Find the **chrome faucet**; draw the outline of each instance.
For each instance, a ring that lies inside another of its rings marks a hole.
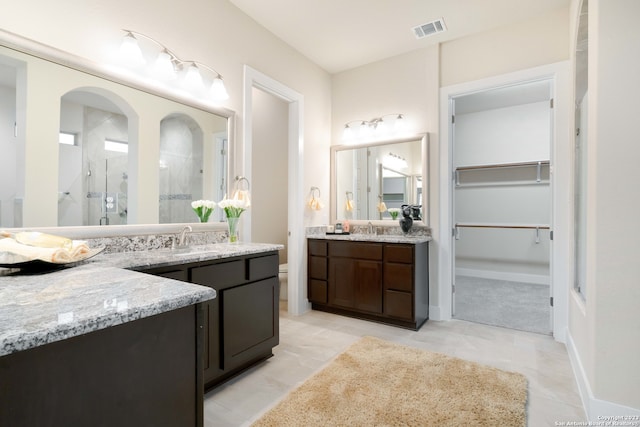
[[[192,227],[187,225],[182,230],[179,235],[178,240],[178,246],[182,247],[186,245],[187,237],[187,232],[192,232]]]
[[[370,220],[368,223],[368,234],[373,234],[374,230],[373,229],[373,225]]]

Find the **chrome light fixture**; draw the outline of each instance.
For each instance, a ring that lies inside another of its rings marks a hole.
[[[382,116],[376,117],[370,120],[354,120],[346,123],[343,132],[342,139],[346,141],[357,139],[364,139],[381,136],[391,133],[399,133],[404,131],[404,114],[388,114]],[[387,126],[387,121],[389,121],[394,120],[392,127]],[[394,117],[394,119],[384,119],[388,117]]]
[[[174,80],[181,74],[185,74],[181,84],[191,92],[199,96],[203,93],[205,82],[210,85],[208,96],[217,101],[227,100],[229,97],[221,74],[212,68],[198,61],[180,59],[176,54],[161,43],[146,35],[132,30],[123,29],[125,33],[120,49],[120,59],[125,66],[136,69],[148,64],[139,43],[138,38],[150,41],[158,51],[152,66],[149,67],[149,74],[156,79],[165,82]],[[203,70],[209,71],[210,76],[203,75]]]

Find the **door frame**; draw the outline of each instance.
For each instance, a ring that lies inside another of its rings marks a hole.
[[[452,98],[503,86],[539,79],[547,78],[552,80],[554,105],[552,113],[551,160],[552,167],[550,176],[553,240],[551,245],[550,280],[552,285],[553,307],[552,334],[558,342],[565,342],[568,319],[568,285],[572,235],[570,231],[570,207],[566,201],[571,199],[572,170],[571,161],[569,114],[571,107],[571,89],[569,68],[569,60],[556,63],[468,82],[442,87],[440,91],[440,144],[442,148],[439,152],[439,234],[442,238],[438,246],[438,306],[439,320],[448,320],[452,318],[453,248],[453,138],[451,119],[452,111]]]
[[[301,314],[310,309],[310,305],[306,297],[303,266],[306,265],[304,248],[305,240],[303,222],[304,196],[302,186],[304,179],[303,173],[304,131],[303,127],[304,107],[304,99],[303,95],[270,77],[244,64],[243,140],[242,155],[242,163],[239,169],[246,178],[251,182],[252,159],[252,89],[255,87],[273,95],[288,103],[288,243],[288,312],[295,315]],[[251,222],[250,218],[243,222],[243,235],[251,242]]]

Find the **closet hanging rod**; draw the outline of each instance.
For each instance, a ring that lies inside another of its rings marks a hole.
[[[550,229],[550,225],[539,225],[517,224],[488,224],[466,223],[456,223],[455,226],[457,228],[488,228],[511,229]]]
[[[455,171],[477,170],[480,169],[489,169],[506,168],[519,167],[536,166],[540,165],[542,166],[546,166],[550,164],[550,160],[545,160],[543,161],[520,162],[514,163],[493,164],[470,166],[465,166],[457,167]]]

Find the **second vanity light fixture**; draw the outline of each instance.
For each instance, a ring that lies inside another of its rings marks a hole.
[[[212,68],[200,62],[192,60],[183,60],[165,46],[151,37],[135,31],[124,29],[125,34],[120,49],[120,56],[123,63],[132,68],[139,68],[148,64],[136,37],[140,37],[150,41],[159,49],[155,61],[150,67],[150,75],[163,82],[169,82],[177,79],[179,74],[183,74],[182,84],[188,91],[199,94],[205,90],[205,77],[201,71],[208,70],[212,77],[209,93],[210,98],[216,101],[221,101],[229,98],[221,74]]]
[[[345,141],[356,139],[364,139],[384,135],[388,133],[398,133],[404,130],[405,125],[404,121],[405,121],[403,114],[389,114],[377,117],[370,120],[354,120],[347,123],[345,125],[342,138]],[[386,124],[392,120],[393,120],[393,127],[391,128]]]

